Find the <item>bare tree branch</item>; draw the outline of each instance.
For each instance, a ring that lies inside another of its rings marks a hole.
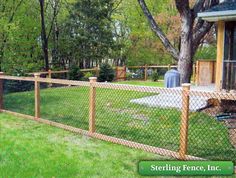
[[[185,13],[190,11],[189,2],[189,0],[175,0],[177,10],[179,11],[180,15],[184,15]]]
[[[51,2],[51,6],[53,10],[53,17],[50,24],[51,24],[49,30],[47,37],[47,41],[48,40],[51,34],[53,26],[54,26],[54,22],[57,17],[57,16],[59,13],[59,9],[60,5],[58,4],[60,4],[59,0],[57,1],[55,1],[55,7]]]
[[[203,10],[203,7],[205,3],[205,0],[196,0],[195,4],[193,8],[194,19],[195,18],[197,17],[197,13]]]
[[[208,34],[211,29],[213,25],[213,23],[204,21],[200,19],[199,18],[196,24],[194,29],[192,30],[194,31],[193,38],[193,50],[195,53],[198,47],[201,42],[202,39]],[[195,9],[194,10],[196,14],[201,11],[203,11],[210,8],[211,7],[218,4],[219,2],[219,0],[208,0],[210,1],[202,0],[198,0],[195,5],[194,8],[197,8]]]
[[[194,53],[195,53],[201,41],[211,29],[214,23],[206,22],[204,23],[203,23],[202,27],[197,31],[196,32],[193,36],[193,49]]]
[[[179,57],[179,51],[176,49],[175,49],[166,36],[158,25],[154,19],[147,6],[145,2],[145,0],[138,0],[139,3],[141,8],[143,11],[147,19],[151,26],[151,28],[152,30],[161,41],[166,49],[171,55],[174,59],[178,61]]]

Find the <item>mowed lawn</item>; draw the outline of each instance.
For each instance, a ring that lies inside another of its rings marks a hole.
[[[107,135],[128,140],[150,145],[175,151],[177,152],[179,148],[179,136],[181,111],[176,109],[153,108],[142,105],[131,103],[130,100],[158,94],[141,92],[119,90],[107,89],[96,89],[96,132]],[[47,119],[83,129],[88,131],[89,101],[89,87],[58,87],[60,88],[41,89],[41,117]],[[218,122],[212,117],[200,112],[190,112],[189,131],[189,141],[188,154],[214,160],[236,160],[236,149],[234,149],[230,142],[227,128],[222,122]],[[4,97],[4,103],[5,109],[29,115],[34,115],[34,91],[24,92],[6,94]]]
[[[147,81],[133,80],[126,80],[128,81],[123,81],[117,82],[115,83],[124,84],[136,85],[143,86],[147,86],[160,87],[164,87],[164,82],[162,81],[154,82],[149,80]]]
[[[55,177],[63,177],[67,178],[72,177],[124,177],[139,177],[137,170],[137,165],[140,160],[161,160],[166,158],[139,150],[133,149],[127,147],[106,142],[71,133],[67,131],[46,125],[38,123],[34,121],[18,118],[5,114],[0,114],[0,177],[15,177],[19,178],[38,177],[50,178]]]

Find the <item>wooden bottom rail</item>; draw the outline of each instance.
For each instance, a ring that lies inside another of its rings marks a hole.
[[[14,112],[6,110],[1,110],[1,112],[7,113],[12,115],[28,119],[32,120],[49,125],[60,128],[66,130],[84,135],[90,136],[90,137],[106,141],[122,145],[127,146],[133,148],[140,149],[149,152],[157,154],[164,156],[167,156],[172,157],[178,159],[179,157],[179,153],[174,151],[172,151],[165,149],[147,145],[122,139],[109,136],[97,133],[89,133],[88,131],[70,126],[55,122],[40,118],[36,119],[35,118],[34,116],[31,116]],[[205,159],[193,156],[187,155],[186,156],[186,160],[207,160]],[[235,174],[236,172],[236,166],[235,168]]]

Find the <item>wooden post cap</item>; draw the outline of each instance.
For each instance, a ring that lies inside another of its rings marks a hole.
[[[89,81],[92,82],[96,82],[97,81],[97,77],[89,77]]]
[[[184,83],[183,82],[182,87],[186,88],[190,88],[191,86],[191,84],[189,83]]]
[[[40,73],[34,73],[35,78],[36,77],[40,77]]]

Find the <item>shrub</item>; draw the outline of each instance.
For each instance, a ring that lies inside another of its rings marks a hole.
[[[4,93],[8,93],[21,92],[34,90],[34,84],[33,82],[23,81],[8,80],[4,80]]]
[[[4,93],[8,93],[21,92],[34,90],[34,82],[26,81],[9,80],[4,80]],[[19,77],[28,76],[23,70],[13,70],[13,72],[9,75],[17,76]]]
[[[69,68],[68,77],[69,80],[81,80],[83,76],[83,73],[81,72],[79,67],[75,65],[74,65]]]
[[[115,73],[111,66],[107,63],[103,63],[102,65],[101,63],[100,70],[98,78],[98,81],[101,82],[105,82],[105,81],[109,82],[113,81],[114,77],[115,77]]]
[[[84,76],[82,80],[85,81],[89,81],[89,78],[94,76],[93,73],[89,72],[87,72]]]
[[[152,75],[152,79],[154,82],[158,81],[159,77],[158,73],[156,72],[155,71]]]
[[[128,72],[126,74],[126,80],[131,80],[132,78],[132,73]]]

